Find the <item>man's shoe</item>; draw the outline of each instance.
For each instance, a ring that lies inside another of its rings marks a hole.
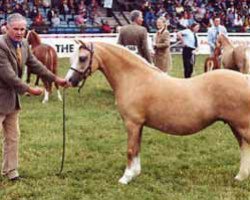
[[[13,182],[20,181],[23,179],[19,176],[16,176],[16,177],[9,179],[9,180]]]

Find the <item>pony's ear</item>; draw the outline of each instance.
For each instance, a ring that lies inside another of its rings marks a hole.
[[[79,40],[78,40],[80,44],[80,48],[81,47],[86,49],[87,47],[87,46],[83,41]]]
[[[79,40],[75,40],[73,41],[77,44],[79,44]]]

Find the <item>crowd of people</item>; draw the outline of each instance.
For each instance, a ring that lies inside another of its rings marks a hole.
[[[140,9],[143,13],[145,21],[145,25],[149,30],[155,26],[156,19],[161,16],[165,16],[168,22],[170,31],[174,31],[186,28],[195,22],[200,24],[200,32],[206,32],[213,22],[212,20],[214,16],[219,16],[221,20],[221,24],[225,26],[229,31],[238,32],[245,32],[250,31],[250,0],[237,0],[239,1],[231,0],[173,0],[175,1],[165,0],[160,1],[154,0],[146,0]]]
[[[61,25],[63,21],[67,22],[72,21],[78,26],[84,25],[84,24],[88,23],[93,25],[95,20],[95,16],[98,8],[102,1],[94,0],[4,0],[0,2],[0,14],[2,17],[2,24],[6,21],[7,16],[12,13],[18,13],[27,18],[31,23],[30,25],[36,27],[43,26],[52,27],[56,27]],[[68,15],[71,18],[67,18]],[[58,16],[64,16],[62,17]]]
[[[195,22],[200,24],[200,32],[206,32],[212,24],[212,18],[215,16],[219,16],[221,20],[221,24],[225,26],[229,32],[246,32],[250,31],[250,0],[240,0],[238,1],[232,0],[166,0],[146,0],[143,2],[138,10],[142,11],[144,20],[143,25],[151,32],[155,32],[157,29],[156,20],[161,16],[165,17],[167,22],[169,25],[169,31],[172,32],[187,28],[188,27]],[[2,0],[0,3],[0,14],[7,16],[9,13],[18,13],[30,19],[33,26],[39,26],[46,25],[54,27],[60,26],[64,20],[68,22],[69,18],[62,19],[59,15],[69,15],[73,16],[70,20],[74,21],[77,26],[83,26],[87,24],[92,25],[98,25],[102,26],[101,20],[98,20],[98,9],[103,6],[104,1],[100,0]],[[106,21],[105,26],[109,23]],[[109,32],[116,31],[114,30],[108,31]],[[41,10],[45,10],[42,13]]]

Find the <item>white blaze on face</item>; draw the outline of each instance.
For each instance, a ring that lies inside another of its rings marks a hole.
[[[77,69],[78,63],[78,53],[75,54],[70,58],[71,68],[70,68],[67,73],[65,77],[65,78],[68,82],[69,80],[72,76],[74,72],[74,71],[73,69],[76,69]],[[70,69],[72,68],[74,68],[72,69]]]

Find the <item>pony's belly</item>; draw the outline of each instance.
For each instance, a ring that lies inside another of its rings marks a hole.
[[[161,121],[156,120],[148,121],[145,124],[145,125],[151,128],[152,128],[156,129],[165,133],[176,135],[188,135],[196,133],[201,130],[212,124],[212,123],[216,121],[217,120],[209,119],[202,119],[204,120],[196,119],[191,119],[187,117],[187,119],[183,120],[167,121],[169,120]]]

